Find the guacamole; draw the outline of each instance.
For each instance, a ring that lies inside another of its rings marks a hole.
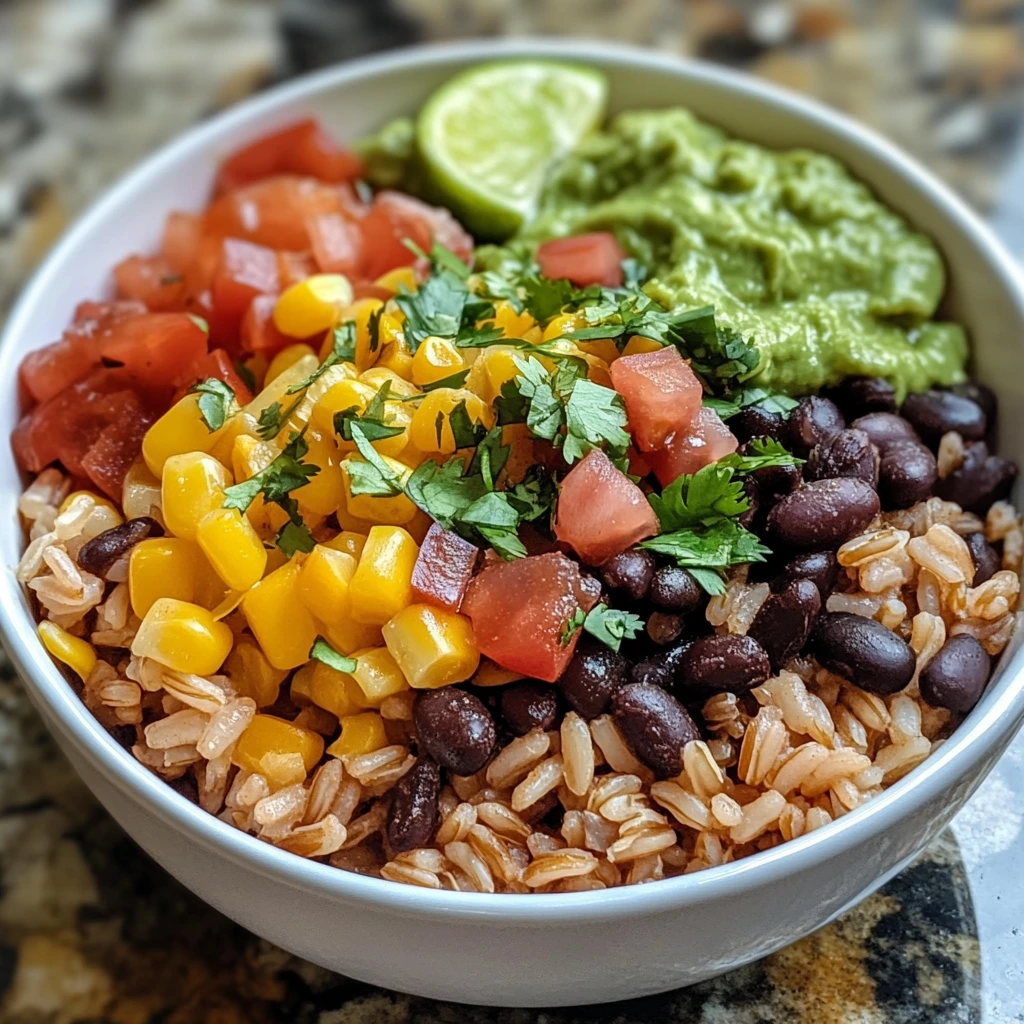
[[[574,154],[557,166],[542,195],[538,213],[516,240],[533,244],[552,237],[601,230],[613,230],[622,245],[652,271],[647,291],[668,307],[715,306],[717,318],[752,339],[762,354],[757,383],[791,393],[808,393],[854,373],[885,377],[902,393],[963,380],[967,346],[962,326],[932,319],[945,288],[944,265],[933,243],[884,206],[834,158],[806,150],[775,151],[731,138],[682,109],[629,112],[615,118],[608,129],[588,136]]]

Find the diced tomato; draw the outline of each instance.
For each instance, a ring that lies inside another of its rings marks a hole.
[[[217,343],[227,342],[231,333],[237,334],[242,320],[252,300],[259,294],[277,294],[280,289],[280,277],[277,253],[271,249],[234,238],[227,238],[222,242],[221,256],[211,287],[212,304],[216,319],[217,333],[213,335]]]
[[[197,258],[202,237],[203,215],[173,210],[166,218],[161,247],[163,255],[174,269],[180,273],[185,273]]]
[[[316,263],[311,252],[277,251],[279,284],[282,291],[288,287],[305,280],[317,271]]]
[[[273,321],[273,311],[277,301],[277,295],[257,295],[251,302],[242,321],[240,329],[240,341],[242,352],[264,352],[270,355],[296,340],[278,330]]]
[[[75,309],[72,326],[69,330],[82,337],[93,336],[105,327],[118,320],[138,314],[147,312],[145,305],[137,300],[118,300],[107,302],[95,302],[86,300],[78,304]]]
[[[626,407],[630,429],[638,448],[644,452],[663,447],[673,434],[686,432],[701,406],[702,385],[675,346],[668,345],[656,351],[621,357],[611,364],[610,373],[613,387],[622,395]]]
[[[537,249],[536,257],[543,276],[557,279],[563,277],[579,287],[595,284],[607,287],[617,287],[623,284],[622,263],[625,255],[612,234],[608,232],[596,232],[543,242]]]
[[[663,449],[646,453],[646,458],[662,485],[666,486],[682,474],[692,474],[707,465],[735,452],[739,442],[716,413],[712,409],[701,408],[687,433],[674,435]]]
[[[114,267],[114,276],[118,297],[124,299],[134,299],[143,303],[149,310],[154,312],[179,310],[184,307],[186,299],[186,282],[183,274],[177,271],[168,259],[162,256],[147,257],[136,255],[129,257]]]
[[[20,380],[33,400],[44,402],[87,374],[99,362],[96,348],[85,339],[66,336],[62,339],[27,354],[20,365]]]
[[[316,214],[307,219],[307,228],[314,258],[320,271],[326,273],[339,273],[351,277],[362,277],[364,237],[359,223],[338,213]]]
[[[122,488],[125,476],[140,454],[145,433],[157,417],[155,412],[144,408],[136,396],[132,395],[130,400],[126,400],[116,418],[100,432],[96,440],[81,459],[82,468],[91,481],[106,494],[119,503],[122,496]]]
[[[100,357],[109,364],[120,364],[142,387],[159,390],[172,389],[188,380],[192,369],[207,352],[207,334],[190,315],[183,313],[148,313],[124,319],[106,327],[97,341]]]
[[[642,540],[658,533],[659,525],[657,516],[640,488],[617,468],[603,451],[595,449],[573,468],[562,482],[559,493],[554,530],[557,539],[571,546],[585,564],[598,565]]]
[[[220,380],[227,384],[234,393],[239,405],[245,405],[252,401],[252,392],[239,375],[229,354],[223,349],[218,348],[203,355],[191,369],[188,381],[182,386],[185,391],[196,382],[212,377]]]
[[[454,532],[446,530],[435,522],[429,529],[420,547],[412,577],[412,588],[416,600],[433,604],[453,612],[458,611],[480,556],[480,549]]]
[[[551,683],[561,675],[573,654],[580,630],[563,643],[564,628],[578,608],[588,612],[598,600],[600,587],[593,578],[582,576],[576,563],[561,554],[551,553],[488,565],[470,583],[461,609],[472,621],[477,646],[483,654],[505,667]]]
[[[337,144],[314,119],[307,119],[266,135],[232,153],[220,166],[214,190],[218,195],[262,178],[281,173],[291,173],[311,176],[325,182],[334,183],[356,179],[363,173],[362,161],[354,154]]]

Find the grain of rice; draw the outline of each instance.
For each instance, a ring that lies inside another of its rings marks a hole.
[[[587,793],[594,779],[595,763],[593,745],[589,728],[580,716],[570,710],[564,717],[560,729],[562,754],[565,784],[572,793],[580,797]]]
[[[554,836],[544,832],[534,831],[527,839],[526,845],[529,852],[534,858],[566,848],[565,841],[558,836]]]
[[[254,807],[254,819],[261,826],[280,825],[286,822],[290,825],[297,823],[303,816],[307,800],[307,792],[301,784],[295,784],[286,787],[260,800]]]
[[[412,708],[416,694],[416,690],[408,690],[403,692],[390,695],[383,700],[379,709],[380,716],[386,720],[399,721],[412,721]]]
[[[702,741],[691,741],[685,745],[683,752],[683,766],[691,788],[696,795],[705,800],[723,791],[725,787],[725,778],[706,743]]]
[[[651,785],[651,797],[660,805],[667,809],[677,821],[698,831],[703,831],[712,827],[711,813],[706,805],[699,798],[685,790],[675,782],[661,781]]]
[[[442,882],[438,874],[408,864],[392,861],[383,866],[380,870],[380,876],[386,880],[433,889],[442,889]]]
[[[232,700],[219,709],[210,717],[202,734],[197,743],[197,747],[201,755],[209,760],[233,748],[256,714],[256,704],[252,699],[243,697]]]
[[[481,771],[471,776],[461,776],[453,774],[449,774],[449,780],[453,790],[460,800],[470,800],[480,789],[484,785],[485,779],[484,771]]]
[[[864,533],[846,542],[838,549],[836,557],[840,565],[847,567],[859,567],[903,550],[910,539],[910,531],[887,527],[878,530]]]
[[[769,790],[743,808],[742,822],[730,829],[730,839],[735,843],[748,843],[760,836],[776,824],[786,804],[785,797],[773,790]]]
[[[591,720],[589,727],[593,742],[602,754],[605,761],[614,772],[635,774],[642,777],[650,773],[634,755],[610,715],[603,715]]]
[[[251,809],[261,800],[270,795],[270,788],[266,779],[258,773],[253,773],[247,775],[236,790],[233,783],[232,788],[225,799],[225,803],[237,809]]]
[[[771,787],[785,797],[800,787],[809,776],[830,757],[829,749],[823,745],[813,741],[800,745],[788,756],[771,781]]]
[[[211,715],[228,703],[229,696],[224,687],[212,678],[208,679],[197,675],[179,672],[165,668],[161,672],[161,684],[166,692],[190,707],[205,713]]]
[[[379,800],[372,804],[367,812],[351,821],[347,826],[347,837],[342,848],[346,849],[357,846],[382,829],[386,820],[389,806],[387,800]]]
[[[822,808],[816,807],[812,807],[806,813],[805,833],[809,833],[829,823],[833,820],[830,812]]]
[[[524,778],[541,760],[547,753],[551,744],[550,737],[539,729],[535,729],[513,740],[496,755],[486,770],[486,779],[488,783],[498,789],[510,788]]]
[[[485,826],[478,823],[469,830],[468,841],[475,853],[484,860],[493,875],[506,884],[519,881],[523,872],[511,855],[506,841]]]
[[[472,826],[477,824],[479,809],[466,801],[457,805],[455,809],[444,819],[436,834],[436,841],[439,846],[445,846],[449,843],[464,840]]]
[[[891,744],[880,749],[874,758],[874,765],[884,771],[883,784],[887,785],[901,778],[924,760],[931,751],[931,743],[926,737],[918,736],[900,744]]]
[[[761,708],[746,730],[740,751],[737,771],[740,778],[751,785],[761,784],[786,744],[788,739],[782,710],[775,706],[768,705]]]
[[[921,567],[927,569],[943,582],[952,585],[965,583],[973,578],[974,568],[970,552],[964,540],[947,525],[938,524],[930,527],[924,537],[915,537],[908,543],[907,548],[910,555]]]
[[[618,828],[615,822],[609,821],[593,811],[586,810],[581,812],[583,829],[583,839],[582,844],[585,848],[595,852],[604,853],[609,845],[618,838]]]
[[[149,724],[143,729],[147,744],[152,749],[164,750],[183,745],[196,745],[208,725],[208,717],[193,709],[186,709]]]
[[[522,818],[503,803],[496,801],[485,801],[475,806],[476,815],[479,820],[498,834],[508,838],[519,839],[525,839],[531,832],[531,828],[524,822]]]
[[[119,680],[103,684],[97,690],[97,695],[102,704],[109,708],[124,709],[137,708],[140,704],[142,696],[141,688],[135,683]]]
[[[663,879],[665,875],[663,860],[659,854],[651,854],[634,860],[626,876],[625,885],[643,884]]]
[[[639,793],[634,794],[624,793],[615,795],[601,803],[599,810],[600,815],[610,821],[621,823],[629,820],[648,807],[647,797]]]
[[[523,874],[523,882],[531,888],[535,889],[548,884],[570,878],[589,875],[597,869],[599,863],[592,853],[585,850],[568,848],[555,852],[544,854],[534,859]]]
[[[311,858],[327,856],[338,851],[347,837],[346,828],[332,815],[328,814],[322,819],[314,823],[301,825],[292,829],[289,833],[275,842],[278,847],[306,858]]]
[[[346,756],[342,758],[345,771],[365,786],[371,785],[383,774],[401,764],[409,754],[407,748],[397,744],[384,747],[367,754]]]
[[[718,793],[710,798],[710,808],[715,824],[719,827],[729,829],[740,823],[743,811],[740,805],[731,797],[724,793]]]
[[[990,621],[999,618],[1016,608],[1020,592],[1020,578],[1015,572],[1000,570],[989,579],[978,586],[967,590],[966,615]]]
[[[655,827],[664,827],[669,825],[668,819],[662,814],[650,807],[645,807],[619,825],[619,835],[623,837]]]
[[[961,467],[965,458],[965,448],[962,436],[958,432],[949,431],[941,437],[937,453],[938,474],[940,479],[944,479]]]
[[[445,856],[464,873],[476,892],[495,893],[495,884],[493,875],[485,862],[467,842],[448,842],[444,848]]]
[[[890,719],[889,712],[883,700],[876,695],[868,693],[849,683],[844,686],[841,695],[840,700],[867,729],[879,732],[887,730]]]
[[[524,780],[515,787],[512,794],[511,807],[516,811],[521,811],[535,803],[558,786],[563,781],[563,764],[561,755],[556,755],[542,762],[530,771]]]
[[[891,698],[889,706],[891,719],[888,731],[891,742],[897,745],[919,737],[921,733],[921,714],[919,702],[904,694],[899,694]]]
[[[853,750],[834,750],[805,777],[800,786],[800,791],[806,798],[812,798],[826,793],[839,779],[853,776],[871,766],[871,759]]]
[[[342,763],[335,757],[319,767],[314,775],[309,789],[307,803],[301,824],[306,825],[319,821],[327,816],[338,794],[344,775]]]
[[[866,753],[868,748],[868,734],[863,724],[845,705],[838,704],[831,709],[831,714],[836,727],[836,737],[842,741],[843,746],[851,747],[861,753]]]
[[[798,837],[804,833],[806,826],[806,816],[804,811],[798,806],[792,803],[788,803],[780,814],[778,823],[780,832],[784,839],[788,841]]]
[[[737,695],[730,693],[723,693],[715,696],[706,701],[702,709],[702,716],[709,729],[715,732],[721,732],[734,739],[742,738],[747,724],[747,717],[740,707]]]
[[[1012,530],[1018,527],[1020,518],[1016,510],[1008,501],[1001,500],[994,503],[988,510],[985,521],[985,534],[988,541],[994,543],[1004,540]]]
[[[874,618],[878,614],[885,596],[878,594],[850,594],[837,592],[831,594],[826,600],[826,609],[830,612],[843,612],[855,614],[868,618]]]

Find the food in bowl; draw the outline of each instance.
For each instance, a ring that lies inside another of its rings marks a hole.
[[[115,269],[116,299],[82,305],[63,339],[26,357],[21,375],[30,403],[12,441],[20,466],[34,477],[19,503],[30,540],[18,573],[36,599],[42,643],[73,675],[85,703],[142,764],[228,823],[288,851],[387,879],[452,890],[564,892],[651,881],[752,855],[844,815],[917,766],[975,704],[1014,628],[1024,534],[1007,497],[1017,469],[990,450],[995,401],[966,377],[963,330],[935,319],[944,279],[938,251],[825,155],[775,153],[727,138],[680,110],[623,114],[602,131],[603,80],[588,70],[532,62],[489,65],[460,75],[427,102],[416,123],[395,123],[352,155],[309,121],[273,133],[227,158],[203,214],[170,213],[160,255],[130,257]]]

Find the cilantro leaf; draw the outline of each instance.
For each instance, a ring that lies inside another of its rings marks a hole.
[[[565,405],[567,434],[563,447],[563,455],[569,464],[586,455],[592,449],[606,446],[612,453],[623,454],[630,444],[630,437],[624,428],[627,422],[624,403],[620,395],[612,389],[594,383],[586,379],[577,379]]]
[[[345,656],[333,648],[331,644],[321,636],[317,636],[309,652],[309,658],[319,661],[340,672],[351,673],[356,670],[358,663],[357,659]]]
[[[369,349],[371,353],[376,353],[380,345],[380,323],[384,308],[383,306],[379,306],[370,313],[367,323],[369,342]]]
[[[283,412],[280,402],[274,401],[262,411],[257,422],[257,430],[262,440],[268,440],[277,436],[292,414],[296,410],[303,400],[304,396],[300,394]]]
[[[449,376],[421,386],[420,390],[425,393],[442,388],[450,388],[457,389],[462,387],[466,380],[469,374],[469,368],[455,373]],[[418,398],[422,396],[415,395],[409,397],[414,398]]]
[[[724,518],[735,517],[747,511],[748,505],[741,481],[734,479],[733,471],[717,462],[704,467],[695,474],[683,474],[663,489],[660,495],[652,494],[647,497],[658,518],[663,532],[699,526]]]
[[[715,596],[726,593],[725,581],[719,571],[695,566],[690,566],[688,570],[700,586],[711,596]]]
[[[738,474],[748,474],[764,468],[780,466],[798,466],[803,464],[804,460],[795,457],[773,438],[753,438],[747,445],[748,450],[747,454],[732,453],[719,460],[718,465],[723,466]]]
[[[522,282],[524,293],[524,307],[539,323],[544,323],[560,313],[572,300],[575,293],[574,287],[568,280],[544,278],[538,275],[531,275]]]
[[[346,460],[351,494],[356,495],[364,494],[383,497],[400,495],[403,491],[403,485],[400,478],[370,443],[361,423],[357,420],[349,420],[349,431],[351,438],[364,461]]]
[[[500,426],[496,426],[486,434],[477,446],[468,470],[468,474],[480,474],[485,487],[488,491],[494,491],[494,482],[500,474],[511,452],[511,447],[502,443],[502,430]]]
[[[209,377],[191,387],[189,392],[198,394],[197,404],[200,414],[208,429],[212,432],[220,429],[237,406],[236,398],[233,390],[223,381],[217,378]]]
[[[760,387],[748,387],[727,397],[706,396],[703,402],[704,406],[713,409],[725,421],[749,406],[758,406],[769,412],[785,416],[798,404],[797,400],[778,392],[772,392]]]
[[[332,350],[324,361],[306,378],[288,387],[285,393],[290,395],[305,391],[314,382],[333,366],[343,361],[353,361],[355,357],[356,335],[356,326],[353,320],[348,320],[336,327],[333,332],[333,345]]]
[[[629,612],[609,608],[605,603],[599,603],[592,608],[583,622],[583,629],[615,652],[619,651],[622,640],[635,638],[644,628],[644,621],[639,617]]]
[[[478,444],[486,433],[486,429],[482,424],[473,421],[469,414],[466,400],[463,399],[452,409],[447,418],[457,450],[473,447]],[[438,434],[439,444],[441,439],[441,429],[439,426]]]
[[[756,536],[732,519],[723,519],[707,527],[686,527],[643,541],[641,546],[674,559],[679,566],[686,568],[724,569],[732,565],[765,560],[764,556],[770,552]]]
[[[289,558],[298,551],[309,554],[314,548],[316,543],[307,525],[303,521],[297,522],[289,520],[278,532],[275,538],[275,542],[279,549]]]
[[[463,459],[454,456],[442,466],[428,460],[415,469],[406,482],[406,494],[415,504],[446,529],[452,529],[461,513],[483,494],[486,490],[481,477],[464,475]]]
[[[404,333],[410,352],[414,353],[427,337],[456,338],[461,327],[464,308],[469,294],[464,282],[451,272],[442,271],[429,276],[414,293],[403,286],[393,300],[405,316]]]
[[[531,467],[521,481],[505,492],[511,505],[517,510],[523,522],[534,522],[551,513],[557,501],[557,489],[554,478],[546,468],[538,464]]]
[[[521,393],[517,378],[505,381],[502,385],[501,390],[494,403],[497,425],[502,426],[513,423],[525,423],[530,404],[529,399]]]
[[[507,494],[490,490],[475,501],[460,514],[461,523],[475,528],[502,558],[509,560],[525,556],[527,552],[517,535],[519,516],[508,500]]]
[[[401,243],[418,257],[427,260],[430,264],[431,270],[434,274],[441,270],[446,270],[452,273],[461,280],[466,280],[470,274],[470,269],[455,253],[439,242],[434,242],[429,253],[424,252],[412,239],[404,238]]]
[[[354,441],[352,425],[358,423],[363,436],[371,442],[399,435],[404,432],[404,427],[386,424],[386,403],[390,398],[391,380],[386,380],[362,413],[354,406],[336,413],[333,418],[334,431],[347,441]]]
[[[575,634],[584,624],[586,616],[582,609],[578,606],[566,622],[560,635],[559,641],[561,646],[567,646],[572,640]]]
[[[515,381],[520,395],[529,401],[525,422],[534,435],[549,440],[554,440],[565,423],[565,412],[562,402],[554,392],[550,375],[537,359],[514,356],[514,362],[520,372]]]
[[[200,316],[190,313],[186,314],[192,322],[202,331],[206,334],[209,334],[209,325],[206,319]]]

